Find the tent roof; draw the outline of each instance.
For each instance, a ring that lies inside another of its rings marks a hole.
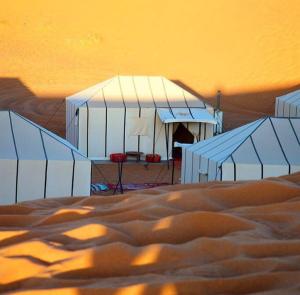
[[[296,91],[291,92],[282,96],[277,97],[276,100],[276,106],[275,110],[277,116],[292,117],[299,117],[298,113],[298,109],[300,112],[300,90],[296,90]]]
[[[184,148],[188,151],[198,154],[202,157],[219,163],[219,167],[225,161],[242,163],[281,164],[300,164],[300,119],[294,118],[275,118],[267,117],[250,123],[243,126],[206,140]]]
[[[86,103],[87,103],[89,107],[107,107],[111,108],[116,107],[122,107],[131,108],[140,107],[145,108],[149,107],[162,108],[205,108],[210,105],[205,103],[200,99],[187,91],[173,82],[161,76],[115,76],[113,78],[93,86],[87,89],[66,98],[72,100],[78,107]]]
[[[296,91],[291,92],[287,94],[277,97],[277,100],[279,100],[286,103],[291,104],[300,105],[300,90],[296,90]]]
[[[58,160],[69,161],[77,160],[90,161],[82,155],[78,150],[65,140],[44,128],[38,125],[16,113],[12,111],[0,111],[0,159],[36,160]]]

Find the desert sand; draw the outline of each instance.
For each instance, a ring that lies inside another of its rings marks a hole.
[[[119,74],[124,75],[161,75],[184,85],[211,103],[215,103],[215,96],[218,89],[222,90],[223,96],[221,107],[225,112],[225,129],[232,128],[274,112],[274,100],[276,95],[281,95],[300,86],[300,13],[298,0],[283,1],[279,0],[191,0],[187,1],[133,0],[38,1],[34,0],[1,0],[0,19],[0,107],[13,109],[61,135],[64,135],[64,97]]]
[[[15,294],[112,294],[116,295],[131,294],[269,294],[300,294],[300,173],[287,177],[277,178],[254,182],[237,182],[211,183],[204,185],[180,185],[164,187],[109,197],[103,196],[83,198],[68,198],[36,201],[9,206],[0,206],[0,291]]]
[[[210,183],[206,185],[170,186],[115,196],[101,196],[86,198],[68,198],[37,201],[0,207],[0,292],[23,294],[112,294],[116,295],[189,294],[300,294],[300,174],[292,176],[249,183]],[[0,108],[14,110],[62,136],[65,134],[65,97],[115,75],[162,75],[180,84],[209,102],[214,103],[217,90],[223,93],[221,108],[225,111],[225,129],[236,127],[265,115],[273,114],[275,97],[300,87],[300,13],[298,0],[220,0],[160,1],[121,0],[101,1],[97,0],[71,1],[1,0],[0,16]]]

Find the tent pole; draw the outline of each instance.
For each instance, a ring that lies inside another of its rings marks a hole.
[[[171,183],[173,186],[174,182],[174,173],[175,167],[174,158],[172,158],[172,174]]]
[[[169,125],[165,123],[164,128],[165,126],[165,134],[166,144],[167,160],[167,166],[169,171]]]

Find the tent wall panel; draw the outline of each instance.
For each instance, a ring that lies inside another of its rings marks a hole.
[[[213,161],[208,161],[208,170],[207,168],[208,174],[208,181],[215,181],[217,177],[218,167],[218,163],[212,160]]]
[[[205,126],[204,135],[204,139],[207,139],[213,137],[214,133],[214,125],[205,123],[204,126]]]
[[[236,163],[238,163],[251,164],[260,165],[259,157],[254,147],[251,137],[249,137],[237,150],[233,152],[232,156]]]
[[[126,111],[125,133],[125,152],[128,151],[139,151],[140,149],[139,142],[139,138],[137,135],[133,135],[132,133],[140,114],[140,109],[138,108],[127,108]]]
[[[291,168],[291,173],[295,173],[300,171],[300,165],[296,165],[298,164],[294,165],[292,163]]]
[[[79,148],[79,136],[80,132],[79,134],[80,118],[80,114],[78,109],[78,113],[77,111],[75,105],[74,107],[74,111],[75,117],[71,118],[73,119],[74,118],[74,121],[71,122],[73,122],[72,124],[74,125],[73,132],[74,142],[74,146],[77,148]]]
[[[199,173],[199,177],[197,182],[204,183],[208,182],[208,174],[205,174]]]
[[[91,163],[87,161],[82,161],[78,160],[75,162],[74,179],[73,184],[74,182],[73,195],[76,196],[89,196],[90,194],[91,173]]]
[[[155,136],[154,153],[160,154],[162,156],[162,160],[166,160],[168,157],[171,158],[172,148],[172,140],[173,128],[173,124],[163,124],[157,116],[156,119],[156,125],[155,130],[156,128]],[[166,136],[168,133],[169,141],[168,139],[169,145],[169,149],[168,154],[167,156],[166,147]]]
[[[264,165],[266,164],[273,163],[275,158],[278,165],[279,163],[285,165],[287,164],[287,163],[282,152],[279,144],[271,124],[269,120],[266,120],[260,127],[252,136],[254,145],[255,145],[258,154],[261,160]],[[266,149],[265,147],[268,146],[272,146],[272,148]],[[268,136],[265,135],[267,134]]]
[[[199,141],[201,141],[205,139],[206,133],[205,134],[206,130],[206,123],[200,123],[199,134],[198,133],[199,139]]]
[[[66,100],[66,137],[70,143],[72,143],[75,147],[74,137],[73,135],[75,124],[72,124],[71,125],[73,117],[75,120],[75,113],[71,110],[75,108],[75,105],[73,104],[68,100]]]
[[[222,181],[233,181],[235,176],[235,167],[232,161],[230,160],[228,160],[222,164]]]
[[[192,170],[185,169],[185,165],[192,166],[193,163],[192,158],[192,154],[191,152],[187,150],[183,150],[183,155],[184,159],[182,159],[184,167],[182,169],[186,172],[183,177],[184,183],[191,183],[192,181]]]
[[[299,143],[300,141],[300,120],[298,119],[290,119],[291,124],[296,135],[298,140]]]
[[[296,157],[300,154],[300,149],[299,144],[292,128],[290,128],[290,121],[288,120],[273,120],[271,119],[273,125],[284,154],[288,163],[296,163],[300,164],[300,156]]]
[[[257,164],[241,163],[236,163],[236,180],[239,181],[252,179],[250,180],[257,180],[261,179],[261,170],[263,167]]]
[[[200,167],[199,168],[200,173],[207,174],[208,172],[208,168],[209,162],[208,164],[209,159],[204,155],[201,155]]]
[[[187,177],[186,176],[188,172],[188,169],[186,169],[186,159],[187,159],[186,155],[187,149],[182,149],[182,154],[181,167],[181,171],[182,171],[180,179],[182,185],[183,184],[187,183],[186,181]]]
[[[152,154],[153,152],[153,146],[155,142],[154,137],[154,125],[156,114],[156,112],[154,108],[141,108],[141,117],[145,119],[147,123],[148,128],[147,129],[147,135],[145,136],[140,136],[140,151],[144,153],[145,154]]]
[[[56,139],[50,136],[44,132],[41,133],[44,145],[46,156],[48,160],[53,160],[72,161],[73,159],[71,150],[66,146],[57,141]]]
[[[44,151],[43,144],[41,140],[41,134],[40,130],[33,125],[29,124],[24,120],[20,117],[13,113],[11,113],[12,123],[15,139],[16,144],[19,157],[23,159],[39,159],[43,158],[46,159]]]
[[[199,172],[200,167],[201,157],[200,157],[196,155],[192,155],[192,164],[193,162],[192,170],[191,183],[197,183],[197,180]]]
[[[67,114],[66,123],[66,137],[69,142],[74,146],[77,147],[78,143],[77,141],[78,133],[78,112],[76,116],[76,105],[67,100],[66,103],[66,111],[68,115]]]
[[[69,161],[53,160],[48,162],[47,171],[47,179],[46,194],[46,198],[51,197],[72,196],[72,180],[73,162]]]
[[[0,157],[4,159],[14,159],[17,157],[16,152],[14,140],[14,135],[11,126],[12,123],[10,119],[9,112],[0,112]]]
[[[264,168],[263,166],[264,172],[264,178],[271,177],[276,177],[281,175],[285,175],[289,174],[289,170],[288,166],[280,165],[264,164]]]
[[[283,101],[281,101],[277,96],[275,106],[275,115],[278,117],[283,116],[283,108],[284,104]]]
[[[125,126],[126,114],[126,109],[122,108],[108,108],[107,113],[107,129],[109,133],[107,137],[107,154],[116,153],[125,152],[125,147],[126,141],[124,137],[125,133],[125,129],[124,131]]]
[[[88,136],[89,142],[89,155],[92,159],[93,158],[99,157],[104,158],[106,157],[107,131],[106,120],[106,108],[89,108],[89,134],[88,132],[89,138]]]
[[[13,204],[15,201],[16,194],[17,168],[17,160],[7,159],[1,159],[0,168],[0,204],[4,205],[7,204]]]
[[[297,117],[298,115],[298,110],[299,106],[295,104],[291,104],[293,105],[290,105],[289,110],[289,117]]]
[[[85,107],[79,109],[78,118],[78,148],[84,155],[88,155],[88,151],[87,150],[88,146],[87,142],[88,140],[89,132],[87,132],[88,128],[87,112],[87,108]]]
[[[292,92],[276,98],[275,109],[275,115],[278,117],[300,117],[300,90],[297,90]]]
[[[46,184],[45,177],[47,171],[46,162],[45,160],[19,160],[18,173],[18,193],[17,202],[39,199],[44,197],[45,187],[45,182]]]

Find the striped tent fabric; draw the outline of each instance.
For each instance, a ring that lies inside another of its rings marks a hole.
[[[276,98],[275,111],[275,116],[278,117],[300,117],[300,90],[297,90],[282,96]]]
[[[229,181],[259,179],[276,176],[284,175],[300,171],[300,119],[296,118],[285,118],[267,117],[253,122],[196,144],[187,146],[183,146],[183,151],[181,183],[193,183],[220,180],[231,180]]]
[[[222,113],[176,84],[166,78],[158,76],[117,76],[66,98],[66,134],[67,140],[79,149],[85,155],[91,159],[96,160],[108,159],[111,153],[125,152],[131,150],[146,153],[159,153],[164,160],[170,157],[171,150],[166,148],[172,146],[172,135],[180,122],[193,134],[195,139],[199,141],[208,138],[221,131],[222,125]]]
[[[47,198],[67,196],[90,196],[91,162],[73,147],[70,143],[49,131],[16,113],[12,111],[0,111],[0,204],[8,204],[42,198]]]

